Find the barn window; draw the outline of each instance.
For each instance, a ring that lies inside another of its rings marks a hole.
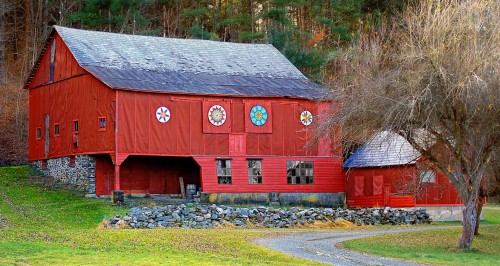
[[[248,162],[248,170],[249,184],[262,184],[262,160],[260,159],[249,159]]]
[[[49,78],[49,82],[53,82],[54,81],[54,77],[55,59],[56,41],[54,38],[54,42],[53,40],[50,51],[50,61]]]
[[[54,125],[54,136],[58,136],[60,135],[59,130],[59,124],[57,123],[55,124]]]
[[[420,179],[422,183],[434,183],[436,182],[436,178],[435,173],[434,171],[423,171],[421,172],[420,173]]]
[[[100,117],[99,118],[99,131],[106,131],[106,117],[104,116]]]
[[[229,159],[217,159],[216,162],[218,180],[219,185],[220,184],[232,184],[231,167],[231,160]]]
[[[287,180],[288,184],[314,184],[314,161],[287,161]]]
[[[79,122],[78,120],[74,120],[73,123],[73,130],[75,133],[79,131]]]
[[[70,167],[74,167],[75,166],[76,158],[75,156],[70,156],[69,159],[69,165]]]
[[[36,129],[36,139],[41,139],[41,128],[39,127],[37,128]]]

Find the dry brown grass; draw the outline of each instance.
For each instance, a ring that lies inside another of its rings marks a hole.
[[[316,221],[312,223],[306,223],[302,225],[300,224],[296,225],[295,228],[319,229],[324,229],[341,228],[346,229],[344,228],[349,228],[358,227],[346,220],[339,220],[341,219],[334,221],[322,222]]]
[[[106,219],[103,219],[101,223],[98,225],[97,229],[109,229],[108,225],[109,223],[110,222]]]

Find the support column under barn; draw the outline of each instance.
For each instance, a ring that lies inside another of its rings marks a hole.
[[[114,177],[114,181],[113,190],[120,190],[120,165],[116,164],[115,166]]]
[[[114,189],[112,192],[112,203],[118,205],[122,205],[124,202],[124,193],[121,189],[120,191],[120,165],[116,164],[115,167],[114,185]]]

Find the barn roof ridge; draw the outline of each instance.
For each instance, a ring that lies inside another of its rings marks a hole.
[[[211,94],[245,96],[285,96],[312,99],[322,99],[327,93],[324,88],[308,79],[282,54],[272,44],[256,44],[221,42],[217,41],[192,39],[168,38],[93,31],[54,26],[53,33],[57,32],[72,53],[79,65],[110,87],[116,89],[127,89],[164,92],[179,92],[193,94]]]

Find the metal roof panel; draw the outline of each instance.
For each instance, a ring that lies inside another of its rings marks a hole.
[[[119,89],[119,88],[166,92],[175,92],[199,94],[220,94],[250,96],[288,96],[314,99],[319,98],[325,94],[324,88],[310,81],[277,50],[271,44],[248,44],[189,39],[166,38],[82,30],[53,26],[62,38],[80,65],[110,86]]]

